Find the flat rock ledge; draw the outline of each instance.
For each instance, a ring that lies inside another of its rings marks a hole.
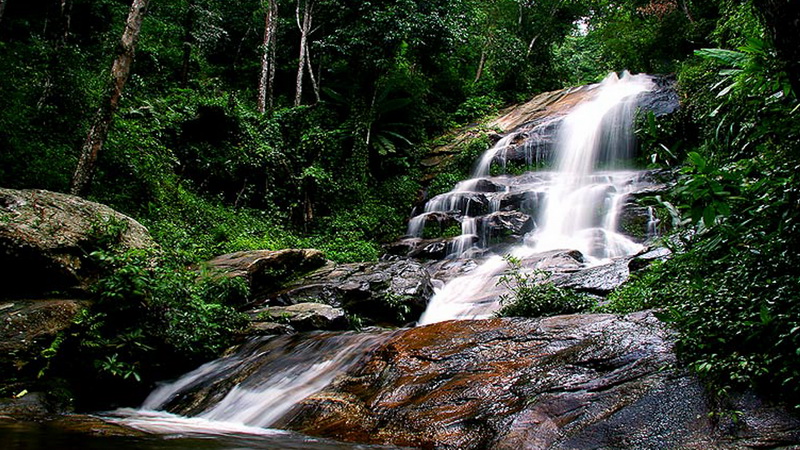
[[[650,312],[627,315],[569,315],[534,320],[520,319],[499,319],[446,322],[400,331],[372,352],[361,366],[338,378],[332,385],[304,400],[295,414],[283,420],[282,426],[311,435],[363,443],[454,449],[698,448],[773,447],[800,443],[800,421],[776,406],[765,405],[754,398],[739,398],[737,406],[743,413],[738,423],[717,417],[700,384],[691,376],[676,369],[672,335]]]

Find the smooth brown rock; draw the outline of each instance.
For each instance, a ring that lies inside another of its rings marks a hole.
[[[0,189],[0,284],[4,292],[0,296],[38,296],[55,290],[84,289],[92,282],[96,270],[88,261],[89,253],[102,247],[113,247],[118,250],[151,248],[155,245],[146,228],[134,220],[104,205],[88,201],[76,196],[41,190],[20,190]]]
[[[305,433],[350,441],[433,448],[469,449],[634,448],[740,448],[742,441],[800,443],[800,422],[783,412],[759,406],[743,411],[745,416],[764,418],[744,424],[746,428],[731,435],[708,415],[712,410],[697,380],[672,368],[676,362],[670,333],[651,314],[641,313],[623,317],[611,315],[573,315],[534,320],[502,319],[445,322],[403,331],[379,346],[362,365],[304,401],[296,414],[286,420],[285,427]]]

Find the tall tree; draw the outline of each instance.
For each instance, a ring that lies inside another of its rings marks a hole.
[[[257,106],[259,112],[264,113],[267,109],[272,110],[274,99],[274,84],[276,60],[276,40],[278,21],[278,6],[276,0],[266,0],[266,4],[261,3],[266,7],[264,32],[262,44],[261,66],[258,89],[258,95]]]
[[[300,41],[300,50],[296,82],[295,100],[294,105],[299,106],[302,100],[303,80],[303,74],[307,65],[313,80],[313,72],[310,66],[308,55],[308,36],[311,31],[311,26],[313,18],[313,11],[314,5],[313,0],[306,0],[303,2],[303,17],[301,23],[300,14],[300,10],[301,0],[298,0],[296,11],[296,22],[301,34]],[[313,82],[316,86],[316,81]],[[315,86],[315,93],[317,91]]]
[[[104,144],[113,118],[118,109],[124,87],[129,77],[134,57],[135,49],[148,0],[133,0],[118,49],[118,53],[112,65],[111,72],[111,80],[108,97],[101,105],[96,114],[86,139],[83,144],[76,169],[71,183],[70,192],[75,195],[83,195],[94,171],[98,155]]]

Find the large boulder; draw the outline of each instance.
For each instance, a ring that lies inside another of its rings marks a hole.
[[[289,305],[308,302],[328,304],[365,318],[372,322],[402,325],[417,318],[425,309],[429,298],[433,292],[430,276],[424,266],[413,260],[401,259],[393,261],[333,265],[320,269],[293,283],[283,290],[270,295],[267,302],[271,305]]]
[[[134,220],[106,206],[69,195],[41,190],[20,190],[0,189],[0,283],[4,296],[38,296],[49,292],[73,289],[84,290],[93,280],[97,271],[88,258],[90,252],[103,248],[113,248],[121,251],[153,247],[154,243],[145,227]]]
[[[306,273],[324,266],[328,262],[321,251],[313,249],[286,249],[277,251],[263,250],[242,251],[218,256],[204,264],[208,270],[219,272],[228,277],[241,277],[246,280],[250,288],[251,295],[257,299]]]
[[[304,399],[297,410],[275,425],[304,433],[355,442],[433,448],[471,449],[678,448],[733,448],[784,445],[800,442],[800,421],[782,410],[753,401],[736,404],[743,414],[737,426],[715,414],[697,380],[676,368],[671,333],[649,313],[639,313],[627,316],[603,315],[570,315],[536,320],[506,319],[444,322],[395,333],[370,352],[364,361],[324,389]]]

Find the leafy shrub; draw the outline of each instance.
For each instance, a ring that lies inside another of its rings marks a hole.
[[[589,295],[558,287],[549,280],[550,273],[539,270],[528,273],[522,272],[520,260],[510,256],[505,257],[509,266],[497,284],[507,289],[512,293],[501,296],[500,301],[502,307],[498,312],[498,316],[513,317],[539,317],[573,313],[588,310],[596,303]]]
[[[463,124],[473,120],[479,119],[485,116],[496,113],[497,109],[501,102],[498,98],[492,95],[481,95],[479,96],[471,97],[464,101],[453,114],[452,117],[456,123]]]
[[[72,332],[54,345],[51,354],[45,355],[48,360],[48,370],[71,380],[84,399],[102,400],[104,389],[143,389],[156,380],[174,376],[199,362],[215,356],[232,344],[237,332],[246,324],[246,317],[235,309],[242,305],[248,294],[246,282],[240,278],[230,278],[197,273],[186,268],[177,261],[167,258],[156,259],[152,253],[140,250],[132,250],[122,254],[101,250],[91,254],[104,274],[93,286],[95,301],[91,308],[78,315]],[[145,383],[132,388],[129,384],[134,381]],[[87,380],[96,380],[100,385],[87,384]]]

